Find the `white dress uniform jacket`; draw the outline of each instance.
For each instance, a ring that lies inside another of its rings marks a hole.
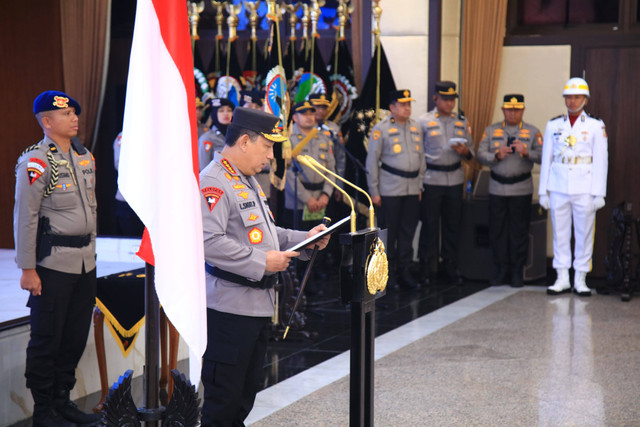
[[[572,127],[567,114],[551,119],[547,124],[544,137],[540,177],[539,195],[547,195],[548,190],[568,195],[587,194],[594,196],[605,197],[608,167],[608,144],[605,126],[602,120],[594,118],[583,111]]]

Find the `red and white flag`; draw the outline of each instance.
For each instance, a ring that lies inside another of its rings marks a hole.
[[[138,0],[129,68],[119,168],[118,185],[123,196],[145,225],[146,231],[139,254],[142,259],[155,265],[155,287],[160,302],[167,316],[190,348],[190,380],[197,388],[200,378],[201,358],[206,348],[206,301],[202,223],[200,205],[194,75],[186,3],[174,0]]]

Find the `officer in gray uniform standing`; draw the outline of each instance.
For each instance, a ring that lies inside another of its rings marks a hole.
[[[277,273],[286,270],[292,258],[301,253],[284,250],[327,228],[322,224],[307,232],[290,230],[277,227],[265,196],[255,177],[273,157],[273,145],[287,139],[277,132],[278,118],[262,111],[240,107],[236,112],[227,132],[225,149],[214,154],[214,160],[200,173],[207,294],[207,308],[208,345],[203,357],[202,380],[204,387],[204,401],[202,411],[202,426],[241,426],[252,408],[259,385],[263,367],[271,317],[274,313],[275,295],[273,287],[277,282]],[[319,241],[319,248],[323,249],[328,242],[328,236]],[[302,252],[308,258],[308,250]]]
[[[428,283],[435,275],[434,269],[440,255],[443,261],[444,271],[450,282],[462,285],[462,279],[458,270],[459,225],[461,221],[464,174],[461,163],[462,159],[471,160],[474,155],[470,125],[463,114],[453,112],[458,95],[455,83],[448,81],[436,82],[434,99],[436,106],[433,110],[422,115],[419,120],[424,137],[424,145],[427,167],[423,181],[424,185],[421,206],[421,216],[422,226],[420,235],[419,252],[423,274],[423,283]],[[441,234],[442,248],[439,252],[440,230]]]
[[[502,109],[505,120],[493,124],[486,128],[479,145],[477,157],[479,162],[491,167],[491,177],[489,185],[489,225],[494,267],[491,285],[509,284],[513,287],[523,287],[523,268],[527,257],[533,183],[531,173],[534,163],[540,163],[542,151],[542,136],[538,128],[522,121],[525,108],[524,96],[520,94],[509,94],[504,96]]]
[[[298,219],[302,229],[307,229],[320,222],[325,215],[325,210],[335,188],[312,169],[306,166],[294,163],[287,173],[285,188],[285,207],[283,224],[290,227],[294,225],[293,218],[297,211]],[[309,101],[303,101],[293,105],[293,119],[294,123],[291,129],[290,138],[292,149],[299,145],[316,126],[315,109]],[[319,132],[316,136],[310,139],[302,149],[300,154],[310,156],[331,171],[335,172],[335,158],[332,150],[332,141],[325,135]],[[297,179],[293,168],[300,167],[297,173]],[[332,177],[328,177],[333,181],[336,180]]]
[[[366,161],[368,186],[374,205],[382,207],[388,232],[387,239],[387,249],[390,267],[390,280],[410,289],[417,289],[419,285],[412,276],[409,269],[413,259],[413,249],[412,244],[418,221],[422,186],[422,178],[425,171],[424,152],[420,127],[416,121],[410,118],[412,97],[410,91],[406,89],[390,92],[390,107],[391,115],[375,125],[371,134]]]
[[[78,134],[78,116],[82,109],[74,99],[60,91],[46,91],[36,97],[32,109],[45,135],[44,139],[23,152],[16,167],[16,185],[14,215],[14,233],[17,265],[22,271],[20,286],[30,293],[27,304],[30,308],[30,338],[27,350],[25,378],[34,400],[33,426],[72,426],[78,424],[90,425],[99,421],[100,415],[82,413],[69,398],[70,390],[76,385],[75,370],[86,345],[96,294],[95,238],[96,232],[95,162],[91,153],[78,140],[71,140]]]
[[[225,137],[227,126],[231,122],[233,113],[235,106],[231,101],[225,98],[216,98],[211,101],[212,108],[210,114],[212,124],[211,128],[201,135],[198,140],[199,160],[199,169],[202,170],[213,158],[213,153],[222,150],[225,144]]]

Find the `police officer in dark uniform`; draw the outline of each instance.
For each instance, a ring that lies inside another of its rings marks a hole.
[[[424,152],[420,127],[416,121],[410,118],[412,97],[410,91],[406,89],[390,92],[390,107],[391,115],[375,125],[371,134],[366,162],[369,191],[374,205],[382,207],[388,232],[387,245],[390,267],[390,280],[410,289],[417,289],[419,285],[409,271],[413,258],[413,249],[412,244],[419,217],[419,206],[422,187],[422,177],[425,171]]]
[[[20,282],[21,288],[30,292],[29,298],[31,335],[27,350],[25,378],[34,400],[33,426],[72,426],[78,424],[90,425],[99,421],[100,415],[82,413],[69,398],[70,390],[76,385],[75,370],[86,345],[96,294],[95,238],[96,232],[95,162],[91,153],[74,138],[78,131],[78,116],[82,109],[74,99],[60,91],[45,91],[35,98],[33,111],[45,135],[43,140],[27,149],[19,158],[16,168],[16,185],[14,215],[14,231],[17,265],[22,271]]]
[[[471,160],[474,156],[470,125],[464,115],[453,112],[458,95],[455,83],[448,81],[436,82],[434,100],[437,107],[418,118],[422,128],[427,169],[424,175],[424,186],[421,204],[421,214],[422,226],[420,236],[419,251],[425,284],[434,277],[434,268],[439,254],[442,258],[445,274],[451,283],[462,284],[462,279],[458,270],[459,227],[462,215],[462,197],[464,177],[461,160]],[[440,231],[441,229],[442,250],[439,251]]]
[[[307,232],[290,230],[277,227],[265,196],[255,177],[273,157],[273,145],[287,139],[277,132],[278,117],[261,111],[238,107],[226,135],[226,145],[222,152],[215,152],[213,161],[200,173],[200,186],[203,197],[202,208],[206,268],[208,345],[203,357],[202,380],[204,387],[204,401],[202,411],[202,426],[241,426],[253,406],[262,373],[271,318],[274,313],[275,295],[273,287],[277,282],[277,272],[286,270],[292,258],[300,253],[285,250],[326,228],[322,224]],[[322,250],[328,242],[328,236],[320,240],[319,246]],[[302,252],[308,258],[308,250]]]
[[[494,267],[491,285],[509,284],[513,287],[523,287],[523,269],[527,256],[533,182],[531,173],[534,163],[540,163],[542,152],[542,136],[538,128],[522,121],[525,108],[524,96],[520,94],[509,94],[504,96],[502,109],[505,120],[493,124],[486,128],[478,148],[478,162],[491,167],[491,179],[489,185],[489,225]]]

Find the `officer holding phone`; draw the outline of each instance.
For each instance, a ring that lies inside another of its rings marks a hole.
[[[540,163],[542,151],[542,137],[538,128],[522,120],[525,108],[523,94],[509,94],[504,96],[502,109],[505,120],[493,124],[486,128],[479,145],[477,157],[481,164],[491,167],[491,178],[489,186],[490,236],[494,265],[494,271],[491,281],[492,285],[509,284],[514,287],[521,287],[523,283],[523,269],[527,254],[533,184],[531,173],[534,163]]]

